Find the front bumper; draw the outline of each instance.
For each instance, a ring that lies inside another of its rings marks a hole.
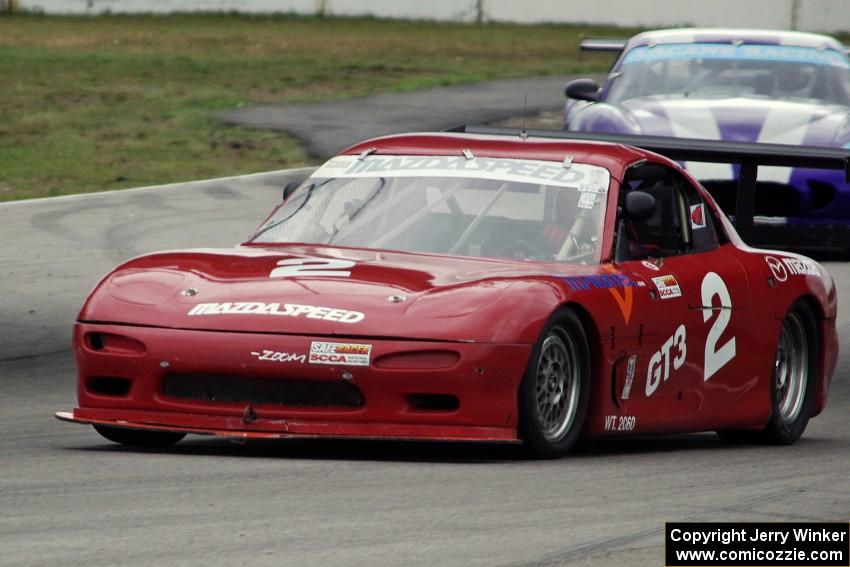
[[[531,351],[531,345],[320,337],[184,330],[83,323],[75,325],[74,345],[78,368],[78,408],[55,414],[59,419],[80,423],[214,435],[239,438],[277,438],[301,436],[496,441],[517,441],[517,391]],[[262,398],[263,386],[277,381],[276,386],[297,382],[301,391],[314,385],[323,389],[336,385],[354,386],[361,395],[353,405],[323,404],[321,396],[310,395],[307,405]],[[312,341],[371,345],[369,366],[314,364],[308,358]],[[228,390],[224,400],[205,392],[201,395],[167,393],[166,383],[173,383],[173,377],[190,376],[195,380],[228,378]],[[243,395],[235,385],[242,379],[256,386]],[[260,360],[263,352],[285,353],[291,356]],[[433,400],[455,400],[451,404],[432,404],[419,402]]]

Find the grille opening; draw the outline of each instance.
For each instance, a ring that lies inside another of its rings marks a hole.
[[[406,396],[408,404],[415,410],[430,411],[456,411],[459,407],[459,400],[456,396],[448,394],[437,394],[418,393],[414,394],[409,394]]]
[[[424,350],[422,351],[416,351],[398,352],[385,355],[375,359],[373,363],[375,367],[391,369],[405,369],[428,370],[433,369],[448,368],[457,364],[460,359],[460,354],[454,351],[442,350]]]
[[[170,397],[196,401],[218,403],[240,403],[310,407],[329,407],[358,408],[364,405],[363,395],[357,387],[350,383],[313,380],[263,378],[208,374],[170,374],[165,377],[163,384],[163,392]]]
[[[102,334],[98,333],[91,333],[87,336],[89,343],[90,347],[94,350],[98,351],[103,350],[104,346],[104,338]]]
[[[85,335],[85,343],[87,347],[94,351],[122,355],[141,355],[145,353],[146,349],[144,344],[136,339],[127,336],[109,333],[92,332]]]
[[[791,217],[798,216],[801,212],[800,196],[795,188],[786,184],[770,182],[756,182],[756,192],[755,215],[771,217]],[[725,214],[730,215],[735,214],[736,208],[737,188],[738,184],[737,180],[703,181],[703,186],[712,196]]]
[[[125,396],[129,393],[131,385],[131,380],[127,378],[115,377],[109,377],[98,376],[87,379],[87,390],[92,394],[108,396],[114,396],[118,397]]]

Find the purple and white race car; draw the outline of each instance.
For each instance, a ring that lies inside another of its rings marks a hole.
[[[833,38],[817,34],[783,31],[723,29],[679,29],[644,32],[628,40],[583,40],[584,50],[622,52],[602,85],[586,78],[570,82],[566,88],[565,129],[587,132],[650,135],[746,142],[850,148],[850,62],[845,47]],[[763,166],[759,171],[753,244],[769,246],[850,250],[850,186],[841,172]],[[726,213],[734,217],[737,167],[726,164],[686,163],[686,167],[710,191]]]

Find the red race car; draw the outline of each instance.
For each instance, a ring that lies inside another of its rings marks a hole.
[[[160,446],[175,443],[189,433],[238,438],[343,437],[524,442],[537,457],[566,454],[578,437],[715,430],[727,439],[756,439],[788,445],[799,438],[811,417],[823,411],[837,358],[836,293],[830,274],[818,263],[797,254],[749,249],[701,186],[671,159],[635,146],[593,141],[499,132],[395,135],[362,143],[329,160],[298,187],[288,187],[283,202],[245,244],[232,249],[167,252],[142,256],[118,266],[96,286],[82,308],[74,331],[79,407],[57,418],[91,425],[108,440],[131,445]],[[745,173],[780,159],[789,164],[846,168],[848,152],[753,146],[706,142],[697,148],[685,140],[648,139],[643,145],[679,159],[741,160]],[[754,189],[743,184],[737,221],[750,220]]]

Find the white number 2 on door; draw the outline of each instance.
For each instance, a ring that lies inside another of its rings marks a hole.
[[[705,348],[704,381],[708,380],[719,370],[735,357],[736,351],[736,341],[734,336],[719,348],[717,344],[730,321],[732,313],[732,301],[727,287],[722,278],[716,272],[708,272],[704,278],[701,287],[704,322],[708,322],[716,311],[717,315],[708,333]],[[713,307],[713,301],[715,297],[719,297],[720,309]]]

